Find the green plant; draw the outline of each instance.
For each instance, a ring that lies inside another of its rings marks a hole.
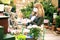
[[[48,19],[48,17],[46,16],[44,16],[44,19]]]
[[[55,24],[56,27],[60,27],[60,16],[57,16],[55,20],[56,20],[56,26]]]
[[[16,12],[16,7],[17,6],[13,5],[11,11],[12,12]]]
[[[45,12],[45,17],[46,15],[51,23],[54,22],[52,21],[53,19],[53,13],[57,12],[57,8],[52,5],[51,0],[46,1],[47,0],[42,1],[44,2],[41,2],[44,8]]]
[[[29,18],[30,15],[33,9],[33,2],[32,2],[26,6],[26,8],[21,9],[21,11],[24,15],[25,17]]]
[[[40,29],[38,28],[31,28],[30,31],[30,35],[35,39],[37,39],[39,37],[40,33]]]

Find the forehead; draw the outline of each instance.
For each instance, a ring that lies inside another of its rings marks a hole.
[[[33,8],[33,12],[38,12],[38,9],[37,8]]]

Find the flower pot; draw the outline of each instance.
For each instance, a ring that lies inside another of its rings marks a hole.
[[[46,29],[50,28],[49,27],[48,25],[49,21],[48,19],[44,19],[44,24]]]
[[[56,28],[56,33],[59,34],[60,34],[60,28]]]
[[[56,29],[55,25],[52,25],[52,31],[56,31]]]
[[[53,27],[49,26],[49,29],[52,30],[52,28]]]
[[[56,28],[58,32],[59,30],[60,32],[60,28]]]
[[[47,25],[43,26],[47,29],[50,27]]]

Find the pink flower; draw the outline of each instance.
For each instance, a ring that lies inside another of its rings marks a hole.
[[[44,23],[48,23],[50,21],[48,19],[44,19]]]

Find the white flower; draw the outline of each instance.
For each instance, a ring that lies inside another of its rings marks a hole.
[[[37,28],[39,26],[36,25],[32,25],[33,28]]]
[[[31,26],[30,24],[27,28],[29,29],[33,27]]]
[[[24,29],[23,33],[24,32],[30,33],[29,32],[31,31],[28,29]]]

